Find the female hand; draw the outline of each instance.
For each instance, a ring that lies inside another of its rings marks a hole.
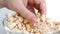
[[[36,22],[36,18],[34,12],[35,12],[34,8],[36,8],[41,14],[45,14],[46,10],[45,6],[46,7],[45,1],[43,0],[0,0],[0,7],[2,7],[3,6],[8,8],[17,12],[23,17],[27,19],[31,22]],[[2,4],[1,5],[1,3],[2,3]]]

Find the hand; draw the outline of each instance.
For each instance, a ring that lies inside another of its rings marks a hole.
[[[46,10],[45,6],[46,8],[45,1],[43,0],[4,0],[4,3],[5,7],[6,7],[17,12],[23,17],[27,19],[31,22],[36,22],[36,18],[34,12],[35,12],[34,8],[36,8],[41,14],[45,14]]]

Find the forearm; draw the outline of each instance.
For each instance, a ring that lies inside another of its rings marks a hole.
[[[0,0],[0,8],[4,7],[4,0]]]

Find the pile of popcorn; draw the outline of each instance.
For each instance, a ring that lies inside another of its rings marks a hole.
[[[24,30],[25,33],[24,34],[27,32],[28,32],[28,34],[53,34],[53,32],[55,32],[55,31],[60,31],[60,22],[54,22],[49,19],[49,18],[46,18],[40,15],[40,13],[36,13],[36,18],[37,18],[36,23],[33,24],[32,26],[29,24],[29,21],[26,19],[16,14],[13,15],[7,15],[6,22],[8,26],[7,27],[12,30],[14,29],[14,30],[20,30],[21,31],[21,30]],[[32,23],[31,23],[32,24]],[[25,31],[26,31],[26,32]]]

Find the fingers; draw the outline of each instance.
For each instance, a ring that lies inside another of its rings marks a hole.
[[[36,19],[35,15],[26,8],[25,7],[21,7],[23,8],[19,11],[20,15],[32,22],[35,22],[36,20]]]
[[[19,12],[21,16],[22,16],[30,21],[35,22],[36,20],[36,19],[35,15],[26,8],[24,7],[22,7],[22,8]]]
[[[42,14],[46,14],[46,5],[44,0],[41,0],[40,4],[40,8],[39,6],[41,13]]]
[[[46,4],[44,0],[38,0],[38,1],[35,1],[37,3],[35,4],[35,8],[37,8],[38,10],[41,14],[46,14]],[[39,2],[40,1],[40,2]]]
[[[34,14],[27,9],[22,2],[23,1],[15,0],[13,2],[10,0],[11,2],[12,3],[8,4],[8,8],[16,11],[23,17],[27,19],[31,22],[36,22],[36,18]]]
[[[30,6],[29,2],[27,5],[27,9],[34,13],[35,13],[35,12],[34,8],[32,4]]]

